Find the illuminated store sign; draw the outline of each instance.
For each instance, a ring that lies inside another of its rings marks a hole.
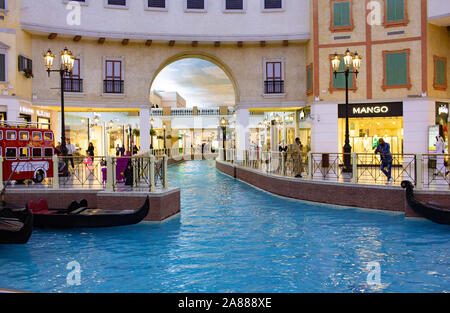
[[[34,114],[34,109],[21,106],[20,109],[20,113],[21,113],[25,114],[30,115]]]
[[[51,116],[52,115],[48,112],[42,111],[41,110],[37,110],[37,114],[38,116],[50,118]]]
[[[349,104],[348,112],[349,118],[368,117],[392,117],[403,116],[403,102],[396,102],[394,103],[384,103],[362,104]],[[339,104],[338,112],[339,118],[346,118],[346,108],[345,104]]]

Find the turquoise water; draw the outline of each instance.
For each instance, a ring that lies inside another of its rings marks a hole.
[[[185,162],[170,168],[170,184],[182,187],[182,216],[160,225],[142,224],[134,226],[109,229],[62,231],[35,231],[28,245],[19,246],[0,246],[0,287],[40,292],[381,292],[450,292],[450,227],[421,220],[405,220],[403,215],[309,204],[297,201],[276,197],[230,178],[216,171],[214,162]],[[81,286],[69,286],[65,279],[70,271],[66,267],[73,260],[81,265]],[[380,284],[372,286],[367,283],[367,262],[380,262]]]

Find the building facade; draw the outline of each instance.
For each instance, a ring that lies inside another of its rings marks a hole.
[[[354,152],[370,152],[374,141],[385,136],[396,153],[427,153],[429,149],[429,128],[440,123],[446,132],[450,97],[448,86],[450,49],[449,28],[450,2],[443,0],[232,0],[132,0],[110,1],[21,0],[5,2],[4,19],[0,21],[0,50],[5,52],[5,82],[0,84],[3,109],[9,121],[21,118],[20,110],[30,113],[32,121],[38,122],[38,113],[46,115],[56,134],[60,138],[59,115],[60,96],[58,76],[47,77],[42,54],[50,48],[55,53],[67,46],[77,58],[73,73],[64,83],[69,137],[83,138],[78,144],[82,152],[89,141],[94,141],[98,155],[112,153],[116,145],[140,144],[141,151],[148,150],[151,144],[150,127],[161,131],[164,124],[173,138],[190,137],[193,142],[197,130],[207,130],[206,138],[219,137],[219,122],[223,117],[234,130],[232,146],[242,151],[253,144],[275,148],[281,140],[290,143],[297,136],[314,152],[341,152],[344,135],[344,105],[345,95],[343,77],[332,75],[330,56],[336,53],[343,54],[347,48],[360,54],[363,60],[359,75],[350,78],[350,135]],[[199,58],[212,62],[225,72],[233,85],[235,94],[235,104],[232,109],[213,108],[199,112],[200,108],[163,111],[153,109],[156,96],[151,94],[152,84],[159,72],[171,63],[186,58]],[[27,67],[32,67],[33,78],[25,78]],[[139,136],[133,135],[132,129],[139,129]]]

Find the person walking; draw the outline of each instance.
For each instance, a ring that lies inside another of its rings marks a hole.
[[[296,179],[297,178],[302,178],[302,174],[303,166],[302,158],[303,146],[301,142],[300,138],[296,138],[294,143],[293,146],[292,152],[293,164],[293,171]]]
[[[121,153],[121,149],[119,145],[120,144],[117,144],[116,149],[116,157],[119,157]]]
[[[72,144],[70,139],[71,138],[67,139],[66,150],[67,148],[67,161],[66,163],[68,164],[69,160],[72,167],[73,169],[74,167],[74,162],[73,155],[76,151],[76,148],[74,144]]]
[[[393,159],[390,150],[390,144],[385,142],[383,138],[378,139],[378,145],[375,151],[375,154],[379,153],[381,158],[380,170],[386,175],[387,179],[386,185],[392,184],[392,180],[391,173]]]
[[[95,149],[92,142],[90,142],[88,147],[87,152],[89,157],[93,158],[95,154]]]
[[[445,144],[444,140],[441,135],[437,135],[439,136],[436,136],[436,141],[434,145],[436,149],[435,151],[436,155],[436,169],[433,175],[436,176],[440,174],[446,177],[449,173],[446,168],[445,163],[445,155],[444,157],[445,151]]]

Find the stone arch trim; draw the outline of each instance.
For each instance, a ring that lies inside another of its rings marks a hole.
[[[227,76],[231,82],[233,86],[235,94],[235,104],[238,104],[240,101],[240,91],[238,83],[230,67],[229,67],[221,60],[217,56],[201,51],[183,51],[172,56],[167,59],[158,67],[153,76],[149,86],[148,95],[150,95],[151,89],[155,79],[164,68],[171,64],[175,62],[183,59],[194,58],[202,59],[210,62],[214,64],[224,71]]]

